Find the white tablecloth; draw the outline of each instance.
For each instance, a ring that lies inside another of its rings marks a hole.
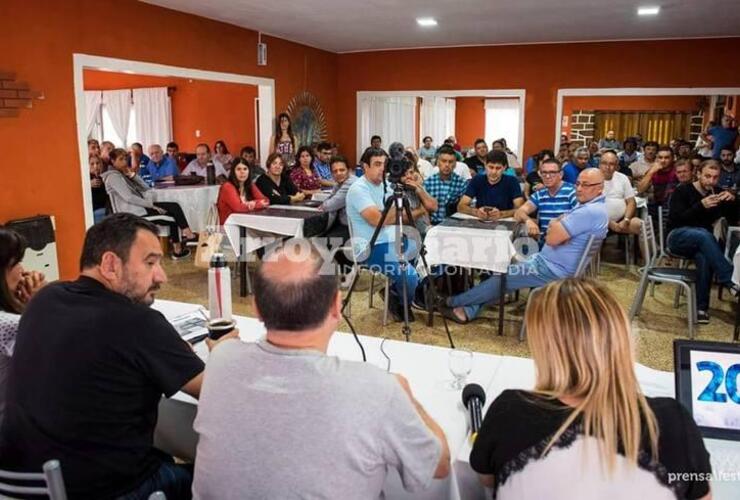
[[[429,266],[443,264],[468,268],[482,269],[505,274],[513,257],[516,253],[516,249],[512,241],[512,232],[504,229],[494,229],[496,223],[492,222],[491,230],[461,227],[454,227],[437,225],[429,229],[425,237],[424,242],[427,252],[426,258]]]
[[[301,238],[303,234],[303,228],[304,218],[277,217],[258,213],[242,214],[232,213],[223,224],[224,231],[237,257],[240,255],[241,249],[239,242],[239,227],[247,228],[246,249],[247,254],[266,246],[284,237],[290,237]],[[287,205],[274,207],[280,209],[289,210],[319,212],[317,208]]]
[[[466,411],[461,402],[461,391],[450,389],[451,375],[448,369],[448,358],[450,349],[419,344],[388,340],[384,345],[384,350],[391,359],[390,371],[405,375],[416,398],[443,429],[449,443],[453,465],[452,472],[448,478],[434,481],[428,490],[411,494],[404,491],[397,473],[393,470],[389,475],[384,488],[387,499],[393,499],[486,500],[491,498],[491,492],[484,489],[469,465],[470,444]],[[536,378],[532,359],[474,353],[473,369],[467,381],[477,383],[485,388],[487,400],[483,414],[491,403],[504,389],[532,389]],[[168,428],[158,428],[158,435],[167,434],[165,441],[171,443],[181,442],[194,446],[196,441],[191,427],[197,401],[181,392],[167,402],[176,409],[165,407],[159,418],[168,418]],[[659,371],[637,364],[635,368],[638,380],[645,394],[654,397],[674,397],[674,373]],[[337,332],[330,343],[328,353],[349,360],[362,360],[359,348],[351,335]],[[264,326],[254,318],[236,317],[242,341],[255,341],[264,335]],[[361,336],[360,339],[364,346],[369,363],[387,369],[387,361],[380,350],[381,338]],[[197,305],[157,300],[153,306],[169,318],[194,310]],[[711,454],[717,451],[737,457],[735,463],[740,463],[740,443],[705,439],[705,445]],[[737,484],[732,482],[712,482],[713,498],[717,500],[737,498]],[[203,342],[195,346],[195,350],[203,359],[207,359],[207,348]],[[722,466],[713,461],[713,472],[723,471]]]
[[[217,202],[220,187],[208,185],[202,186],[172,186],[164,188],[155,188],[151,190],[153,202],[174,202],[180,205],[188,221],[190,228],[195,232],[200,232],[204,230],[206,225],[206,220],[210,207]]]

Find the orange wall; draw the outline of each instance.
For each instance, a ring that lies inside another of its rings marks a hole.
[[[268,66],[256,66],[257,32],[131,0],[77,0],[66,2],[45,2],[21,0],[2,0],[0,10],[1,69],[17,73],[18,81],[27,81],[33,89],[44,92],[45,99],[35,101],[33,109],[22,109],[19,118],[0,118],[0,136],[4,151],[0,221],[43,213],[56,215],[60,269],[63,279],[76,276],[80,250],[85,231],[73,81],[73,54],[78,53],[150,62],[192,68],[274,78],[276,83],[276,111],[284,110],[291,97],[306,89],[317,96],[324,108],[330,138],[336,133],[338,123],[335,106],[337,55],[268,36],[262,36],[268,47]],[[226,115],[235,113],[230,109],[218,110]],[[111,28],[112,19],[120,21],[115,29]],[[133,20],[136,30],[127,29]]]
[[[559,88],[658,87],[703,87],[740,86],[740,72],[730,62],[740,51],[740,38],[637,42],[519,45],[386,51],[340,54],[338,61],[338,120],[342,125],[338,139],[349,156],[355,155],[356,127],[356,91],[487,89],[526,89],[524,145],[525,156],[554,144],[555,132],[556,95]],[[665,71],[658,69],[658,61],[674,61],[676,54],[681,54],[681,71]],[[455,70],[436,72],[430,77],[429,60],[451,62]],[[387,71],[378,71],[379,68],[393,68],[393,78],[388,78]],[[629,68],[629,71],[615,71],[608,68]],[[640,54],[649,54],[649,57],[635,57]]]
[[[257,86],[170,77],[158,77],[101,71],[85,70],[84,75],[84,86],[86,90],[102,90],[156,87],[174,87],[171,97],[173,132],[174,139],[183,151],[193,152],[198,143],[205,142],[212,147],[217,140],[224,140],[231,153],[236,155],[241,147],[248,145],[255,146],[255,133],[254,100],[257,96]],[[196,130],[200,131],[200,137],[196,137]]]
[[[456,97],[455,135],[458,143],[463,148],[472,148],[476,139],[485,137],[485,118],[484,99],[481,97]]]
[[[569,134],[572,121],[570,117],[574,110],[589,110],[644,111],[694,111],[699,109],[698,103],[702,96],[590,96],[586,97],[565,97],[563,101],[563,116],[568,116],[568,127],[563,127],[562,133]]]

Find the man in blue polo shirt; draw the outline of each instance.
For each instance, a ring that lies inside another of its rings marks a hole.
[[[485,175],[479,175],[470,180],[464,195],[458,204],[458,211],[474,216],[483,221],[495,221],[499,219],[513,216],[514,212],[524,203],[520,185],[517,178],[509,175],[503,175],[508,163],[506,155],[503,151],[491,151],[486,155]],[[471,207],[472,199],[476,199],[476,208]]]
[[[714,160],[719,160],[720,158],[722,148],[729,147],[733,149],[738,137],[738,126],[733,124],[733,118],[728,115],[723,115],[721,119],[721,125],[712,127],[707,130],[708,135],[712,136],[713,142],[712,156]]]
[[[580,174],[576,184],[576,194],[579,204],[567,213],[554,220],[550,221],[543,250],[520,263],[510,265],[507,274],[505,292],[509,292],[522,288],[540,287],[552,281],[569,277],[574,275],[589,238],[593,235],[599,242],[607,236],[608,218],[603,194],[604,178],[599,169],[587,169]],[[476,318],[483,306],[498,299],[500,290],[500,277],[495,275],[464,293],[446,299],[442,312],[448,318],[459,323],[464,323]]]
[[[559,162],[553,158],[545,160],[540,167],[539,173],[544,187],[534,192],[531,196],[516,212],[514,216],[516,221],[524,224],[527,231],[528,236],[540,240],[542,245],[550,222],[573,209],[577,204],[575,187],[571,184],[563,181],[563,174]],[[529,217],[537,211],[537,220]]]
[[[162,181],[171,180],[180,173],[173,159],[169,156],[165,156],[160,145],[154,144],[149,147],[150,159],[146,166],[146,170],[153,181]]]
[[[590,156],[588,148],[584,147],[578,147],[575,151],[572,157],[572,161],[566,163],[563,168],[563,181],[574,184],[582,171],[588,168],[593,168],[593,165],[589,164]]]

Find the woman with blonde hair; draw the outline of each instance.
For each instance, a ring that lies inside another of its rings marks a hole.
[[[470,464],[480,475],[483,483],[494,488],[494,497],[502,499],[580,498],[587,499],[636,499],[711,498],[709,487],[710,463],[699,430],[689,413],[673,398],[647,398],[642,394],[635,373],[633,348],[627,315],[614,296],[604,285],[589,280],[568,279],[551,283],[535,293],[525,314],[529,345],[535,365],[536,383],[533,391],[506,390],[495,399],[488,410],[470,456]]]

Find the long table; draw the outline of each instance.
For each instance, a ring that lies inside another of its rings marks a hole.
[[[461,391],[450,388],[452,376],[448,369],[448,360],[450,349],[392,340],[388,340],[360,335],[369,363],[404,375],[408,380],[414,395],[445,432],[452,455],[452,472],[448,478],[434,481],[427,491],[410,494],[403,490],[398,474],[393,470],[388,476],[384,490],[388,499],[436,499],[467,500],[491,498],[491,491],[482,487],[468,463],[470,451],[467,413],[461,402]],[[485,390],[488,398],[483,412],[504,389],[531,389],[535,379],[534,365],[531,359],[478,353],[473,353],[473,370],[466,381],[480,384]],[[180,392],[170,400],[164,400],[160,406],[160,417],[155,441],[160,448],[182,458],[194,458],[197,439],[192,427],[198,401]],[[659,371],[637,364],[636,373],[645,395],[674,397],[673,373]],[[329,344],[328,354],[348,360],[361,361],[360,351],[352,335],[344,333],[336,333]],[[241,340],[253,343],[264,335],[264,326],[257,319],[237,316]],[[198,305],[158,300],[153,305],[169,319],[196,309]],[[719,452],[736,457],[735,463],[740,463],[740,443],[705,439],[705,444],[710,453]],[[712,482],[714,500],[737,498],[737,485],[730,482]],[[195,351],[205,360],[208,354],[206,346],[201,342],[195,346]],[[713,458],[714,471],[734,472],[722,469],[727,465],[718,462]],[[390,360],[390,365],[381,351],[381,343]]]
[[[206,220],[210,207],[217,202],[220,186],[212,185],[178,186],[171,184],[162,184],[151,190],[153,202],[171,202],[178,203],[182,209],[191,229],[195,232],[200,232],[204,230],[206,225]]]

